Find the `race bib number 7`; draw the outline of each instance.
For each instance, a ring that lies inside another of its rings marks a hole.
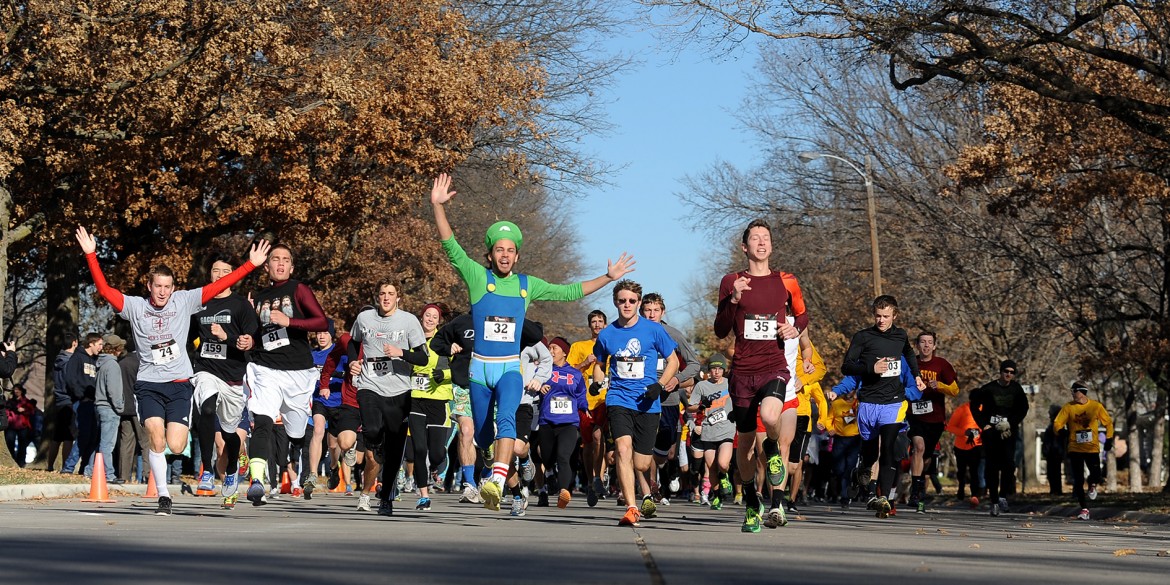
[[[645,378],[645,357],[637,356],[639,357],[617,357],[613,358],[617,377],[621,379],[641,379]]]
[[[744,318],[744,338],[748,340],[777,340],[777,320],[775,314],[747,314]]]

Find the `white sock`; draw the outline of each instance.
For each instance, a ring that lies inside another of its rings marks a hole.
[[[158,453],[148,450],[148,459],[149,465],[154,477],[156,489],[160,497],[170,497],[168,486],[169,468],[164,453]]]

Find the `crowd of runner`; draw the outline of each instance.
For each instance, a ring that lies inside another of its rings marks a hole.
[[[1008,511],[1015,484],[1015,448],[1028,403],[1011,360],[1002,361],[999,378],[970,392],[970,399],[947,413],[948,401],[961,395],[953,366],[935,353],[937,335],[923,330],[913,339],[897,325],[898,301],[887,294],[873,300],[870,326],[852,337],[835,387],[821,387],[828,369],[812,341],[808,311],[796,276],[771,267],[772,233],[766,221],[753,221],[739,242],[747,267],[721,278],[713,333],[733,340],[730,355],[699,356],[682,333],[665,322],[666,300],[628,278],[636,262],[624,253],[595,279],[558,285],[515,271],[524,239],[519,226],[504,220],[491,225],[484,238],[486,265],[465,252],[446,217],[452,179],[444,174],[434,180],[430,198],[442,250],[467,287],[470,311],[454,316],[443,303],[428,303],[418,316],[402,309],[402,287],[385,278],[371,285],[372,302],[345,323],[326,315],[310,287],[294,279],[295,251],[287,245],[256,241],[242,265],[229,255],[213,255],[207,266],[211,282],[196,290],[176,291],[171,270],[157,265],[148,276],[148,297],[129,296],[107,285],[96,257],[97,241],[82,227],[76,235],[100,294],[131,327],[132,341],[94,335],[79,352],[91,358],[74,376],[92,376],[96,406],[125,411],[124,395],[134,402],[144,437],[144,458],[159,494],[157,514],[171,514],[167,454],[184,452],[192,425],[200,454],[197,494],[218,496],[230,510],[242,495],[254,506],[264,506],[285,477],[290,495],[310,500],[324,490],[355,495],[356,509],[390,516],[405,494],[415,494],[414,510],[432,510],[435,493],[458,493],[460,502],[524,516],[533,498],[537,506],[617,503],[620,525],[638,525],[665,505],[744,506],[743,532],[780,527],[806,500],[831,501],[843,508],[863,505],[881,519],[894,515],[899,495],[909,511],[926,512],[928,479],[937,484],[937,453],[943,433],[953,433],[961,499],[985,503],[992,517]],[[1101,480],[1098,423],[1113,437],[1110,416],[1079,382],[1055,422],[1057,432],[1066,427],[1076,493],[1084,519]],[[531,301],[577,301],[612,283],[613,323],[598,309],[585,316],[591,338],[572,342],[525,317]],[[108,477],[114,481],[112,445],[104,425],[119,426],[118,414],[98,417]],[[268,286],[242,295],[233,286],[256,267],[267,271]],[[131,371],[115,358],[132,346]]]

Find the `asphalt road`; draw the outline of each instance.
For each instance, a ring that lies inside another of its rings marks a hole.
[[[217,583],[228,580],[248,584],[329,583],[600,583],[604,584],[799,583],[903,584],[1018,583],[1170,583],[1170,551],[1170,526],[1090,522],[1012,514],[990,519],[985,513],[958,509],[879,520],[859,508],[844,513],[824,506],[808,507],[786,527],[754,534],[741,534],[742,506],[715,512],[689,504],[674,504],[636,529],[616,526],[621,511],[610,501],[591,509],[578,500],[566,510],[530,507],[527,517],[515,518],[457,502],[457,495],[439,494],[431,512],[397,511],[393,519],[355,511],[356,498],[321,495],[308,502],[284,497],[261,509],[242,504],[232,511],[220,510],[217,499],[176,497],[173,517],[155,517],[153,502],[134,495],[104,506],[72,500],[43,500],[0,503],[0,583]],[[413,498],[398,507],[412,508]]]

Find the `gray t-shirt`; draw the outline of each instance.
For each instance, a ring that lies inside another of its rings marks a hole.
[[[146,298],[124,295],[123,310],[117,314],[130,322],[138,355],[141,361],[138,376],[138,381],[157,382],[168,382],[193,377],[193,369],[186,348],[192,315],[202,309],[202,289],[174,291],[164,308],[155,308]]]
[[[661,324],[673,341],[677,344],[680,361],[679,371],[674,375],[681,383],[696,376],[699,372],[701,365],[698,357],[687,341],[686,337],[680,331],[664,322]],[[662,406],[672,406],[680,404],[680,390],[677,386],[675,391],[662,395],[660,402]],[[656,375],[660,377],[665,366],[665,357],[659,356]]]
[[[426,345],[426,337],[419,321],[413,314],[398,309],[386,316],[381,316],[375,309],[369,309],[357,315],[351,333],[352,341],[362,345],[362,370],[354,382],[356,388],[370,390],[381,396],[394,396],[410,392],[412,387],[411,381],[413,366],[402,359],[388,357],[383,349],[383,344],[389,344],[404,350]]]
[[[522,380],[526,387],[529,381],[534,379],[543,384],[551,378],[553,360],[550,352],[542,342],[523,349],[520,355]],[[525,390],[522,396],[521,405],[536,405],[542,396],[539,391],[533,392]]]
[[[716,442],[734,438],[735,432],[735,426],[730,417],[732,405],[728,391],[728,384],[726,378],[717,385],[709,381],[701,381],[697,382],[688,401],[688,405],[698,405],[704,396],[714,396],[713,403],[705,410],[705,414],[701,427],[701,434],[694,438],[709,442]]]

